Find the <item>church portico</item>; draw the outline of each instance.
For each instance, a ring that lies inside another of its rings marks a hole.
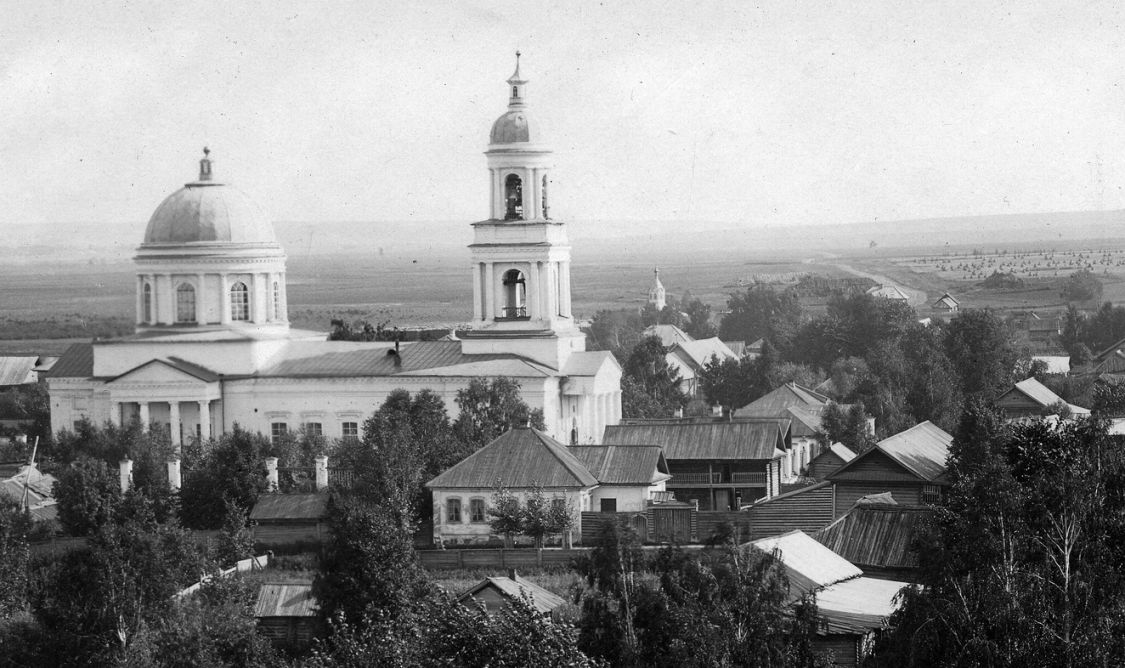
[[[123,425],[136,421],[150,429],[159,429],[168,434],[173,445],[179,446],[191,438],[209,439],[217,432],[212,421],[212,415],[221,413],[221,401],[216,399],[186,399],[158,401],[142,399],[129,399],[127,394],[111,392],[110,405],[110,419],[114,424]]]

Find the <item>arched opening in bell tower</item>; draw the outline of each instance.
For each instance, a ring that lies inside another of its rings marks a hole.
[[[505,205],[506,207],[505,220],[523,220],[523,205],[522,182],[521,178],[515,174],[509,174],[505,180]]]
[[[519,270],[513,269],[506,272],[503,277],[503,284],[505,301],[502,310],[502,317],[506,319],[525,319],[529,317],[526,306],[526,280]]]

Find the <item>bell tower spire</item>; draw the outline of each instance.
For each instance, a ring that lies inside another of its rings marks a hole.
[[[576,328],[571,308],[570,283],[570,246],[564,223],[551,219],[547,193],[554,153],[542,140],[527,106],[526,89],[529,80],[521,71],[520,53],[516,51],[516,69],[508,80],[508,110],[493,123],[486,155],[490,178],[490,217],[474,224],[474,241],[472,245],[473,331],[462,340],[465,353],[515,352],[560,370],[571,352],[585,350],[585,336]]]

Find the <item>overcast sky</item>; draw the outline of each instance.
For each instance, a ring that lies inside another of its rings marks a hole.
[[[505,110],[514,50],[521,49],[531,109],[557,152],[551,211],[575,219],[715,221],[740,225],[785,225],[985,214],[1125,208],[1125,41],[1120,3],[844,2],[685,2],[293,3],[67,2],[0,0],[0,224],[73,222],[142,225],[165,196],[195,176],[202,146],[211,146],[218,174],[246,191],[279,220],[477,220],[487,215],[486,143],[491,122]]]

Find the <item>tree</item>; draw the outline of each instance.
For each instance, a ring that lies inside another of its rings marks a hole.
[[[568,506],[564,499],[547,499],[542,488],[537,485],[530,490],[526,497],[522,513],[523,524],[522,532],[533,540],[536,548],[542,548],[545,538],[551,535],[567,533],[574,525],[573,509]]]
[[[692,295],[689,291],[685,291],[680,300],[679,305],[680,310],[687,316],[686,333],[698,340],[717,336],[717,329],[711,321],[712,313],[711,305]]]
[[[506,548],[512,546],[514,536],[523,533],[525,516],[523,508],[518,498],[502,485],[502,481],[497,481],[487,512],[490,518],[489,522],[492,533],[503,536]]]
[[[1068,302],[1096,301],[1101,298],[1103,291],[1102,284],[1089,269],[1082,269],[1070,275],[1065,282],[1061,291],[1061,297]]]
[[[198,458],[185,457],[183,483],[181,494],[184,524],[193,528],[208,529],[219,527],[229,501],[242,509],[252,508],[260,494],[267,490],[265,459],[271,451],[272,445],[264,436],[245,431],[236,424],[233,431],[205,444]]]
[[[254,537],[247,519],[247,511],[228,500],[225,504],[225,510],[221,528],[216,540],[215,558],[221,566],[227,567],[253,555]]]
[[[529,426],[542,430],[545,426],[542,409],[530,409],[520,396],[520,383],[509,377],[496,377],[491,380],[480,378],[472,378],[467,387],[458,391],[456,400],[460,411],[453,428],[468,452],[474,452],[513,427]]]
[[[821,431],[817,432],[823,448],[837,442],[841,443],[857,454],[867,451],[874,445],[875,440],[868,427],[868,417],[862,403],[853,404],[846,409],[831,401],[823,410],[821,416]]]
[[[727,306],[729,312],[722,319],[719,329],[719,335],[723,340],[753,342],[760,338],[767,338],[782,349],[787,349],[790,341],[795,334],[801,318],[801,308],[796,296],[792,291],[779,292],[763,284],[755,284],[743,292],[730,295]]]
[[[329,515],[331,538],[326,547],[313,583],[313,594],[317,600],[321,617],[327,622],[340,612],[347,623],[358,623],[368,614],[378,611],[394,616],[409,610],[413,601],[428,594],[428,584],[413,547],[412,538],[386,509],[359,498],[335,497],[330,504]]]
[[[589,350],[606,350],[610,351],[619,358],[624,358],[629,350],[641,339],[644,326],[637,310],[599,310],[593,318],[588,333],[587,345]]]
[[[1007,324],[992,311],[971,309],[962,312],[946,326],[944,343],[948,357],[961,380],[962,391],[967,395],[996,396],[1012,381],[1012,370],[1017,357],[1010,342]]]
[[[30,559],[28,543],[28,538],[33,530],[32,521],[28,513],[22,510],[16,502],[4,495],[0,495],[0,624],[26,608],[30,579],[28,568]]]
[[[678,371],[669,365],[666,357],[667,350],[658,337],[651,336],[643,338],[633,349],[624,366],[624,378],[628,378],[630,382],[627,387],[623,381],[623,416],[628,417],[668,417],[685,403],[685,398],[680,388],[681,379]],[[639,415],[629,412],[642,408],[649,414]],[[624,395],[627,390],[630,394],[627,400]],[[644,395],[644,399],[633,395]]]
[[[111,522],[121,501],[120,481],[116,472],[112,473],[104,461],[82,456],[60,473],[53,489],[53,495],[57,501],[58,519],[63,528],[73,536],[84,536],[92,533]]]
[[[749,403],[761,395],[761,379],[755,375],[756,366],[753,360],[744,358],[737,360],[728,359],[720,360],[714,354],[699,374],[699,386],[709,404],[722,406],[728,416],[733,410]]]

